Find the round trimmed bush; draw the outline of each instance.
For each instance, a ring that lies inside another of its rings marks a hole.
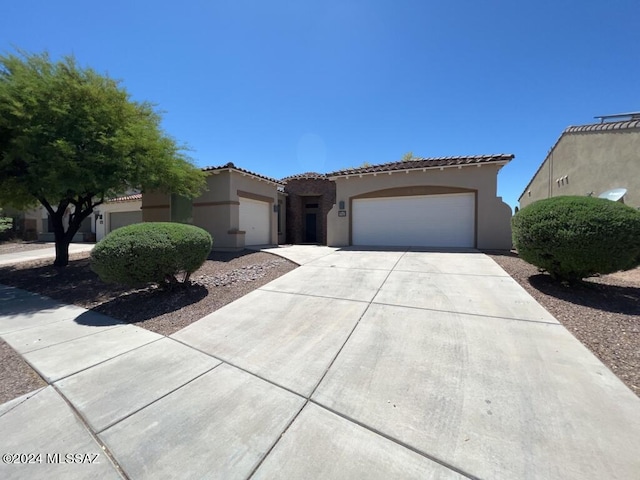
[[[640,212],[621,203],[599,198],[570,196],[563,196],[537,201],[520,210],[512,219],[512,228],[514,245],[520,257],[526,261],[546,271],[556,278],[569,281],[578,280],[597,274],[605,274],[633,268],[640,265]]]
[[[165,222],[134,224],[114,230],[96,245],[91,253],[91,268],[105,282],[135,286],[149,283],[170,284],[178,282],[176,275],[183,274],[185,283],[191,274],[201,266],[209,255],[213,241],[209,233],[202,229],[191,225]]]

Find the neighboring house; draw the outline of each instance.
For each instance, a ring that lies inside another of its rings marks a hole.
[[[35,239],[46,242],[54,242],[55,238],[53,226],[50,216],[46,209],[41,205],[33,209],[22,212],[19,217],[18,222],[18,229],[21,233],[22,238],[27,239]],[[90,215],[82,223],[78,231],[74,236],[72,242],[94,241],[94,226],[93,219]],[[63,219],[63,223],[65,230],[68,226],[68,219],[73,207],[69,207],[65,213]]]
[[[599,117],[602,123],[568,127],[561,135],[519,198],[520,208],[524,207],[535,201],[551,197],[568,195],[597,196],[606,191],[616,188],[624,188],[628,191],[621,201],[636,208],[640,207],[640,112]]]
[[[102,204],[94,208],[94,213],[83,221],[77,234],[73,237],[73,242],[99,241],[106,235],[117,228],[134,223],[142,222],[141,202],[142,194],[138,193],[128,195],[107,200]],[[45,208],[41,205],[33,209],[21,212],[11,210],[12,215],[17,216],[17,229],[21,237],[27,240],[35,240],[51,242],[55,241],[53,226],[49,214]],[[74,210],[71,205],[63,217],[63,226],[68,229],[69,214]]]
[[[96,236],[96,240],[99,241],[112,231],[118,228],[143,221],[143,217],[141,208],[142,204],[142,193],[135,193],[128,195],[119,197],[108,200],[94,209],[94,232]]]
[[[143,220],[147,222],[154,221],[170,221],[193,224],[207,230],[214,239],[214,250],[237,250],[249,246],[271,244],[277,244],[282,236],[278,234],[285,231],[284,206],[286,194],[281,190],[284,185],[276,180],[236,167],[231,163],[217,167],[207,167],[203,169],[209,174],[207,178],[207,190],[193,201],[179,196],[152,192],[143,194],[142,201]]]
[[[494,155],[416,159],[337,171],[326,176],[336,184],[336,203],[327,217],[327,244],[331,246],[385,246],[463,247],[485,249],[511,249],[510,207],[497,196],[497,173],[515,156],[502,154]]]
[[[327,244],[327,215],[334,205],[336,200],[336,185],[323,174],[312,172],[287,177],[282,180],[287,197],[286,202],[286,217],[287,221],[286,236],[286,242],[291,244],[314,243]]]

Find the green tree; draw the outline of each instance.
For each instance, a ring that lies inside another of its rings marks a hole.
[[[200,193],[205,184],[205,174],[191,163],[181,147],[160,128],[161,116],[150,103],[133,101],[120,83],[89,68],[81,68],[72,56],[53,62],[47,54],[31,54],[20,51],[16,54],[0,55],[0,204],[26,209],[41,203],[52,218],[56,247],[55,266],[67,266],[69,244],[84,219],[107,198],[135,189],[171,192],[192,198]],[[66,211],[69,215],[68,228],[62,223]]]
[[[416,157],[414,156],[412,151],[409,151],[404,154],[401,159],[402,162],[411,161],[418,157]]]

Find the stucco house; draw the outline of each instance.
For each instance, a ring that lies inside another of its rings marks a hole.
[[[74,242],[92,241],[101,240],[104,236],[117,228],[134,223],[142,222],[142,214],[141,210],[142,194],[137,193],[110,199],[96,207],[91,215],[83,221],[78,232],[73,238]],[[41,205],[30,210],[21,212],[10,210],[11,214],[17,217],[17,228],[23,238],[30,240],[35,239],[41,241],[54,242],[53,226],[49,214],[45,208]],[[63,226],[67,229],[69,214],[74,210],[71,205],[63,217]]]
[[[598,196],[602,193],[612,189],[624,188],[628,191],[620,200],[633,207],[640,208],[640,112],[634,113],[611,115],[600,117],[600,123],[567,127],[553,146],[519,198],[520,208],[524,207],[538,200],[557,196],[576,195]]]
[[[142,196],[142,221],[176,221],[194,224],[210,232],[214,238],[214,250],[237,250],[248,246],[283,243],[317,243],[332,246],[410,246],[506,249],[511,247],[510,208],[497,194],[497,173],[515,156],[502,154],[458,157],[423,158],[339,171],[328,174],[308,173],[288,177],[280,181],[237,167],[231,163],[217,167],[208,167],[207,190],[196,199],[190,200],[174,195],[149,192]]]
[[[206,230],[214,237],[214,250],[236,250],[253,245],[276,244],[282,239],[285,228],[284,210],[285,196],[282,183],[274,179],[236,167],[232,162],[222,166],[203,168],[208,173],[207,190],[197,198],[190,200],[179,196],[153,192],[145,192],[142,197],[142,216],[144,222],[165,221],[173,221],[193,224]]]
[[[510,225],[511,209],[497,194],[497,173],[515,156],[505,154],[493,155],[423,158],[344,170],[329,173],[327,177],[336,184],[336,203],[327,216],[329,246],[401,246],[456,247],[487,249],[509,249],[512,243]]]

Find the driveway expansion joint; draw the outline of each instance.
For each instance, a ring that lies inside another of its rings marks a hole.
[[[392,307],[396,307],[400,308],[436,312],[443,313],[447,313],[455,315],[498,319],[512,321],[540,324],[555,326],[563,326],[558,322],[551,322],[540,320],[536,320],[520,318],[497,316],[467,312],[462,312],[450,310],[445,310],[412,306],[400,304],[393,304],[389,303],[372,301],[371,304]]]
[[[58,389],[56,385],[51,384],[51,386],[54,390],[67,405],[71,410],[73,414],[83,426],[95,442],[105,454],[119,475],[126,480],[130,480],[130,477],[116,459],[113,454],[105,443],[101,441],[97,434],[93,430],[81,414],[67,397]]]
[[[455,472],[471,480],[482,480],[481,478],[469,473],[434,456],[420,450],[412,446],[363,423],[355,419],[343,414],[324,405],[315,400],[310,399],[309,402],[338,416],[369,431],[413,452],[429,460]]]

